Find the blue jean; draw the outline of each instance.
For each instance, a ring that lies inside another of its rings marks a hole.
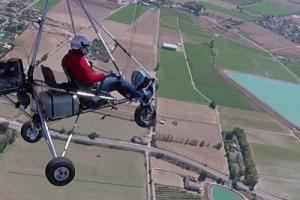
[[[97,85],[97,92],[102,92],[100,91],[108,92],[117,91],[123,96],[131,99],[132,98],[142,98],[143,96],[143,92],[141,91],[136,90],[136,88],[129,82],[125,80],[121,80],[116,77],[107,77],[106,79]]]

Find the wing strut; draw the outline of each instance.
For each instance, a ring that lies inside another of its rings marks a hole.
[[[96,23],[110,38],[114,41],[116,45],[120,47],[122,51],[126,54],[146,73],[146,75],[149,77],[156,80],[156,78],[152,75],[149,72],[132,54],[128,51],[127,50],[124,46],[117,41],[117,40],[108,29],[99,22],[89,13],[88,13],[86,9],[84,10],[86,10],[85,14],[87,15],[89,19],[93,21],[95,23],[91,23],[93,24]],[[80,0],[76,0],[81,4],[82,4],[82,1]],[[109,51],[108,52],[111,56],[111,52]],[[81,5],[75,4],[81,7],[82,7]],[[97,29],[96,26],[94,29],[98,30]],[[104,44],[105,46],[105,43]]]
[[[105,42],[102,36],[97,29],[90,15],[86,9],[83,3],[82,4],[82,0],[78,0],[78,1],[84,12],[91,24],[98,37],[104,45],[105,48],[109,55],[112,60],[113,64],[117,71],[120,76],[123,77],[121,72],[117,64],[116,63],[114,58]]]
[[[76,35],[76,31],[73,18],[72,12],[70,6],[70,1],[68,0],[66,0],[67,4],[68,10],[70,17],[71,22],[74,35],[75,37]]]

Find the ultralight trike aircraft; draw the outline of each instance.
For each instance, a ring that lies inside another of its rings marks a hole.
[[[7,101],[27,117],[29,121],[23,124],[21,128],[21,135],[24,140],[30,143],[35,143],[44,138],[53,159],[47,164],[45,172],[48,181],[55,186],[63,186],[71,182],[75,175],[75,169],[73,164],[65,155],[73,135],[74,130],[80,114],[108,107],[115,108],[117,105],[132,101],[132,98],[124,97],[119,99],[115,98],[109,93],[105,92],[95,93],[93,89],[87,88],[77,82],[67,70],[65,72],[69,82],[58,84],[55,81],[53,71],[48,67],[42,66],[42,70],[45,81],[41,81],[34,78],[34,71],[37,66],[36,59],[47,14],[48,8],[48,0],[45,0],[44,8],[41,16],[36,22],[38,25],[38,30],[33,47],[31,62],[26,75],[23,68],[22,60],[16,58],[0,62],[0,96]],[[121,72],[97,27],[99,27],[114,41],[115,45],[121,48],[141,69],[140,71],[133,71],[131,78],[131,84],[140,90],[145,90],[152,89],[153,95],[149,101],[145,102],[135,99],[140,104],[136,109],[134,116],[136,123],[140,126],[146,128],[150,127],[156,122],[156,111],[154,105],[154,99],[157,81],[128,50],[123,47],[107,29],[92,16],[90,14],[81,0],[73,0],[77,5],[81,7],[95,32],[97,36],[103,43],[117,72],[120,79],[125,79]],[[68,134],[68,138],[63,153],[59,157],[54,146],[52,138],[47,123],[73,116],[77,116],[73,128]],[[76,35],[75,27],[69,0],[66,0],[74,34]],[[95,106],[95,99],[99,100]]]

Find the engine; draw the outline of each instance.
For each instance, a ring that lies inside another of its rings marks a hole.
[[[77,115],[80,111],[80,102],[77,95],[67,94],[63,93],[59,93],[47,91],[48,92],[41,92],[39,95],[39,100],[41,104],[46,117],[51,120],[63,118],[68,117],[75,115]]]
[[[16,92],[20,90],[21,90],[21,88],[25,86],[25,80],[22,61],[21,59],[8,59],[10,60],[0,61],[0,95],[4,95]]]

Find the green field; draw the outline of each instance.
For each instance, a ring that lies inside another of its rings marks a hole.
[[[244,116],[233,116],[221,115],[222,120],[222,127],[227,130],[231,130],[236,127],[249,128],[253,128],[263,130],[275,131],[282,132],[287,132],[287,129],[282,126],[279,124],[273,121],[254,119],[248,118]]]
[[[1,188],[0,199],[11,199],[15,200],[36,199],[50,200],[57,199],[70,199],[74,200],[93,199],[109,200],[113,199],[132,200],[146,200],[146,174],[144,165],[145,161],[144,155],[139,153],[81,145],[72,143],[66,155],[73,161],[76,169],[76,175],[74,181],[69,185],[62,187],[56,187],[49,184],[46,178],[44,172],[47,162],[51,159],[45,143],[41,141],[33,145],[26,143],[20,138],[17,142],[7,148],[0,156],[0,160],[1,164],[0,169]],[[57,148],[61,151],[64,147],[64,143],[60,141],[54,141]]]
[[[295,13],[300,10],[296,9],[298,8],[288,7],[287,6],[280,4],[274,4],[267,2],[257,2],[259,3],[252,4],[245,6],[246,9],[250,11],[261,15],[268,16],[281,16],[290,15]]]
[[[15,39],[13,43],[14,46],[16,47],[20,47],[26,42],[23,40],[19,39]]]
[[[229,40],[222,37],[217,37],[219,38],[215,38],[215,45],[217,56],[217,66],[222,68],[248,73],[264,76],[280,80],[291,82],[296,82],[295,78],[285,69],[277,62],[273,60],[273,58],[267,53],[260,50],[247,47]]]
[[[160,62],[158,77],[159,81],[159,85],[158,96],[173,99],[192,102],[207,102],[197,93],[193,89],[188,72],[183,54],[178,52],[165,50],[160,50]]]
[[[34,8],[41,10],[43,10],[45,2],[45,0],[39,0],[35,5],[34,3]],[[51,0],[47,1],[49,2],[49,9],[50,9],[56,6],[61,0]]]
[[[228,9],[206,2],[200,1],[198,3],[203,5],[206,8],[210,10],[212,10],[221,14],[223,14],[227,16],[232,17],[238,20],[243,21],[250,21],[255,19],[256,18],[243,13],[238,12],[240,11]]]
[[[233,129],[236,127],[246,128],[253,129],[257,129],[261,130],[278,132],[285,133],[289,133],[289,129],[277,122],[273,119],[266,113],[258,112],[254,112],[243,110],[228,108],[223,107],[219,107],[218,111],[219,111],[220,115],[221,123],[223,129],[228,131]]]
[[[174,30],[178,30],[178,27],[176,18],[179,17],[179,24],[185,43],[185,48],[193,76],[194,81],[198,89],[216,103],[220,105],[240,108],[254,110],[260,110],[252,104],[241,94],[224,81],[217,75],[216,70],[213,66],[210,52],[209,43],[212,37],[208,30],[200,27],[192,18],[192,16],[188,13],[177,10],[165,8],[161,8],[161,19],[160,23],[161,27],[168,28]],[[163,66],[168,67],[169,71],[174,67],[168,64],[172,60],[185,66],[184,61],[184,56],[180,53],[164,51],[164,56],[168,55],[166,61]],[[171,84],[169,80],[172,80],[166,75],[163,85]],[[160,93],[168,94],[172,90],[167,90],[169,86]],[[165,95],[166,98],[171,98],[173,95]],[[174,71],[173,77],[180,73]],[[176,86],[174,89],[174,93],[176,93]],[[175,58],[182,61],[174,60]],[[176,55],[182,55],[182,56],[174,56]],[[176,78],[172,78],[173,81]],[[176,97],[178,100],[180,97]],[[190,91],[192,90],[185,90]]]
[[[214,67],[212,63],[211,57],[210,50],[207,46],[185,43],[185,47],[187,55],[189,58],[189,62],[193,76],[193,78],[196,84],[197,88],[212,100],[216,102],[218,106],[219,105],[232,107],[245,109],[252,110],[258,110],[258,108],[249,102],[243,95],[233,88],[225,81],[218,76]]]
[[[248,133],[247,137],[250,143],[259,176],[259,182],[258,186],[269,192],[276,194],[287,199],[298,199],[300,195],[299,187],[300,181],[299,164],[300,166],[300,145],[293,136],[282,134],[283,135],[268,133],[257,133]]]
[[[162,7],[160,10],[160,27],[174,30],[178,31],[177,16],[180,24],[180,28],[183,35],[184,40],[187,41],[194,43],[200,43],[207,42],[211,40],[211,36],[210,32],[206,29],[202,28],[193,20],[193,16],[189,13],[179,10]]]
[[[161,7],[160,12],[160,27],[162,27],[170,29],[178,30],[178,28],[177,23],[176,16],[180,14],[178,10],[172,9],[165,7]]]
[[[138,18],[146,12],[146,11],[150,8],[144,5],[130,4],[126,6],[113,14],[106,18],[108,20],[114,21],[126,24],[131,24],[134,22],[135,18],[136,9],[138,9],[137,15],[137,19]]]
[[[295,61],[289,61],[291,62],[286,62],[284,63],[294,74],[300,78],[300,63]]]

